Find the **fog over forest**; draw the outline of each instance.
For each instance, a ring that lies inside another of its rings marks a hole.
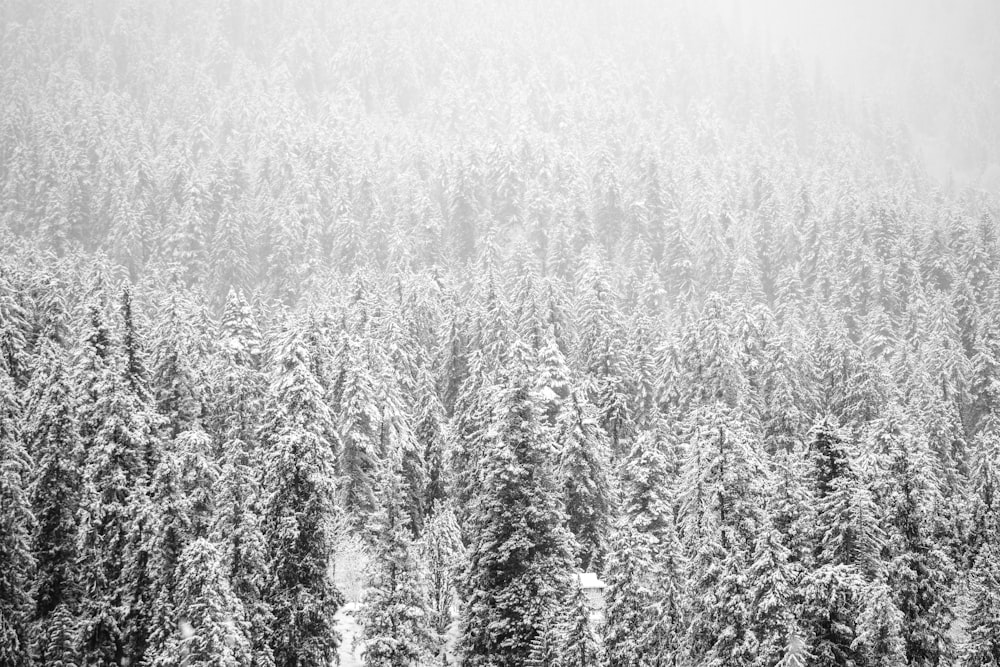
[[[384,0],[0,0],[0,666],[349,667],[860,667],[1000,665],[1000,3],[995,0]]]

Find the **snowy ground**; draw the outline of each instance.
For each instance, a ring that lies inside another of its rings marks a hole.
[[[352,612],[356,609],[356,604],[349,602],[340,609],[336,617],[337,627],[341,634],[341,642],[339,650],[340,667],[361,667],[360,653],[355,649],[354,642],[359,633],[360,629]]]

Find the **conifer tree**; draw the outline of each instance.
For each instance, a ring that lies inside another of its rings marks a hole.
[[[210,538],[220,546],[223,568],[234,592],[241,601],[247,625],[247,630],[251,643],[251,667],[271,667],[275,664],[268,640],[268,634],[273,623],[271,607],[265,599],[265,590],[268,579],[268,550],[262,530],[260,511],[262,489],[260,475],[241,442],[229,442],[223,454],[218,481],[219,490],[215,498],[216,506]]]
[[[970,575],[970,596],[973,604],[968,621],[968,630],[969,638],[962,651],[962,665],[968,667],[1000,664],[1000,558],[993,544],[987,543],[983,545]]]
[[[5,269],[0,267],[0,370],[6,373],[15,386],[21,386],[21,383],[26,382],[30,371],[26,357],[28,322],[28,314],[16,293],[16,287],[9,278]]]
[[[375,479],[377,462],[382,455],[379,429],[381,421],[378,399],[378,383],[353,343],[348,343],[339,408],[339,435],[343,446],[340,467],[342,477],[344,504],[356,527],[362,526],[365,519],[375,510]]]
[[[27,488],[31,462],[21,444],[16,422],[19,411],[19,400],[12,378],[0,368],[0,663],[16,666],[31,664],[29,625],[32,597],[30,587],[35,563],[31,549],[31,535],[35,528]]]
[[[307,664],[324,664],[334,659],[340,638],[334,627],[334,616],[344,599],[334,584],[332,570],[336,513],[335,496],[335,447],[328,439],[331,416],[323,398],[322,389],[311,371],[311,359],[301,333],[291,330],[285,334],[276,355],[269,410],[264,431],[269,449],[265,461],[265,484],[268,494],[263,509],[263,532],[268,550],[269,573],[265,597],[270,604],[273,616],[270,638],[275,665],[285,667]]]
[[[213,490],[218,479],[218,470],[209,458],[211,447],[210,438],[201,430],[189,430],[181,434],[165,447],[150,488],[151,510],[147,542],[149,554],[148,564],[149,590],[144,597],[149,600],[148,649],[146,660],[151,665],[166,665],[176,658],[174,643],[177,620],[177,590],[182,552],[193,540],[206,536],[214,508]]]
[[[752,562],[747,572],[747,584],[750,589],[750,603],[748,651],[754,655],[754,665],[775,665],[783,658],[791,638],[788,634],[793,627],[795,619],[796,590],[799,583],[796,570],[788,563],[790,553],[783,543],[782,537],[776,530],[765,527],[756,541]]]
[[[34,453],[36,464],[30,493],[33,513],[37,521],[31,547],[36,563],[34,590],[35,656],[42,662],[73,661],[71,633],[66,624],[73,620],[80,597],[78,574],[76,570],[78,521],[82,477],[79,470],[83,455],[76,418],[73,411],[72,389],[59,351],[51,340],[47,339],[42,343],[41,358],[30,385],[24,439]]]
[[[893,601],[893,592],[884,583],[876,582],[867,586],[862,593],[863,599],[861,612],[856,620],[856,637],[852,646],[863,658],[863,664],[874,665],[893,665],[920,664],[908,662],[906,658],[906,643],[903,638],[905,625],[903,614]]]
[[[151,389],[168,438],[175,438],[180,433],[200,423],[203,412],[202,390],[192,363],[190,345],[194,336],[179,312],[180,307],[175,298],[166,312],[160,314],[163,324],[159,331],[153,353],[153,368],[150,380]]]
[[[687,459],[682,482],[682,516],[683,536],[688,552],[689,585],[691,589],[690,621],[686,633],[685,648],[691,660],[714,665],[751,664],[755,657],[751,621],[752,592],[744,582],[745,573],[753,563],[756,536],[769,528],[763,505],[768,474],[760,458],[759,447],[746,427],[734,418],[722,404],[693,412],[690,418]]]
[[[154,418],[139,396],[133,392],[119,359],[110,356],[97,364],[100,373],[91,389],[94,404],[86,404],[84,486],[86,490],[81,506],[79,565],[84,593],[80,637],[84,660],[96,664],[114,664],[125,658],[141,659],[146,628],[142,627],[145,605],[133,603],[146,589],[143,581],[145,553],[142,536],[147,512],[144,482],[147,478],[148,456],[152,448]],[[99,346],[89,358],[98,361],[101,357]],[[99,336],[86,344],[101,343]]]
[[[488,449],[482,459],[481,486],[472,514],[470,560],[465,582],[467,598],[462,620],[464,660],[468,665],[523,665],[548,611],[562,599],[572,567],[572,538],[564,526],[565,520],[553,474],[553,450],[542,427],[539,400],[532,390],[534,383],[526,368],[514,372],[498,395],[497,418],[490,428]]]
[[[454,512],[448,504],[438,503],[432,507],[431,517],[422,536],[420,546],[428,591],[428,610],[431,628],[437,635],[437,644],[442,646],[454,619],[453,606],[457,604],[460,580],[465,564],[466,551]]]
[[[673,443],[664,423],[654,429],[642,432],[637,438],[628,457],[624,463],[622,474],[622,512],[637,529],[652,536],[658,541],[674,521],[675,492],[679,473],[678,464],[674,457]]]
[[[593,626],[590,605],[579,581],[570,587],[565,604],[566,608],[565,633],[557,655],[556,663],[561,667],[587,667],[601,664],[602,658],[601,647]]]
[[[578,548],[577,556],[581,569],[586,572],[600,570],[607,547],[612,500],[610,482],[607,474],[610,458],[604,432],[599,426],[594,408],[588,404],[583,396],[574,395],[561,420],[557,441],[560,471],[562,477],[568,528],[574,535]]]
[[[951,592],[955,577],[954,567],[948,554],[936,537],[944,531],[938,523],[944,503],[935,473],[934,457],[925,440],[911,435],[898,421],[887,419],[876,436],[886,454],[887,482],[883,500],[889,530],[888,550],[891,559],[888,565],[888,583],[895,593],[895,602],[903,615],[902,631],[905,643],[905,658],[909,664],[926,665],[938,664],[951,654],[949,631],[952,620],[953,599]]]
[[[984,419],[984,423],[979,433],[974,437],[969,459],[969,482],[973,495],[971,505],[971,521],[968,550],[974,555],[982,545],[989,543],[996,544],[1000,537],[1000,424],[994,415],[990,414]]]
[[[413,433],[418,445],[423,451],[423,460],[426,467],[427,483],[423,493],[423,505],[433,512],[434,503],[444,501],[450,494],[449,445],[449,433],[443,407],[438,399],[431,381],[427,378],[423,387],[414,420]]]
[[[810,638],[810,651],[817,665],[833,665],[863,661],[862,647],[856,643],[856,621],[862,609],[863,596],[867,586],[864,576],[865,562],[876,558],[885,539],[877,518],[871,511],[870,493],[862,485],[852,464],[852,454],[842,432],[830,417],[819,421],[812,429],[809,442],[809,456],[812,463],[809,479],[817,512],[810,569],[802,581],[803,619]]]
[[[210,667],[241,667],[251,663],[250,647],[240,601],[233,591],[224,570],[220,551],[215,544],[202,537],[188,544],[180,554],[176,598],[176,612],[180,635],[167,645],[174,653],[174,664]]]
[[[363,598],[359,621],[362,626],[362,656],[364,663],[370,667],[405,667],[421,663],[429,653],[432,643],[430,620],[421,583],[407,514],[404,505],[405,496],[401,476],[390,459],[381,474],[377,499],[378,509],[371,518],[374,550],[369,570],[369,583]]]
[[[682,612],[683,563],[679,562],[680,554],[668,552],[653,535],[641,532],[624,520],[615,531],[604,572],[605,590],[605,620],[602,629],[605,658],[609,667],[636,667],[647,664],[670,664],[679,660],[684,627]],[[658,560],[654,554],[673,555],[673,559]]]

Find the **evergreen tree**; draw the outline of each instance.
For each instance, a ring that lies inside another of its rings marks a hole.
[[[883,583],[878,582],[869,586],[862,594],[863,598],[862,609],[856,621],[856,637],[851,647],[858,651],[867,665],[901,665],[914,664],[906,660],[906,644],[903,636],[905,625],[903,614],[893,601],[893,592]]]
[[[458,601],[457,595],[466,554],[459,527],[454,512],[449,505],[438,503],[433,506],[431,515],[421,539],[421,552],[429,596],[428,609],[431,627],[437,636],[437,645],[443,645],[454,619],[453,607]]]
[[[422,389],[414,421],[413,433],[418,445],[423,451],[423,460],[426,467],[427,483],[423,493],[423,505],[432,511],[434,504],[448,498],[450,490],[449,469],[448,463],[450,458],[448,425],[444,415],[444,410],[428,377]]]
[[[496,421],[490,428],[488,448],[482,460],[481,487],[473,509],[469,566],[465,580],[467,598],[462,620],[462,640],[466,665],[519,665],[525,662],[548,611],[562,599],[572,567],[572,538],[564,526],[565,519],[553,475],[553,450],[542,426],[538,397],[532,392],[533,380],[523,370],[508,379],[499,395]]]
[[[863,665],[864,647],[856,641],[857,633],[856,622],[862,610],[867,585],[865,574],[872,575],[884,544],[884,535],[869,491],[862,483],[852,462],[852,452],[842,432],[830,417],[819,421],[811,431],[808,451],[812,464],[809,479],[817,512],[810,569],[802,579],[803,621],[810,638],[810,651],[817,665],[839,665],[849,661]]]
[[[190,348],[194,334],[182,317],[176,300],[172,300],[168,311],[159,315],[164,325],[157,332],[157,343],[154,348],[153,369],[150,382],[159,414],[163,417],[167,437],[174,438],[181,432],[192,428],[200,422],[203,412],[201,384],[192,363]]]
[[[262,530],[260,512],[261,492],[260,473],[251,463],[243,443],[234,440],[225,447],[221,463],[215,514],[210,538],[220,546],[223,569],[234,592],[240,599],[244,612],[251,644],[251,667],[272,667],[274,663],[268,635],[273,623],[271,607],[265,599],[265,591],[269,577],[268,562],[268,549]]]
[[[988,665],[1000,665],[1000,560],[993,545],[987,542],[980,551],[970,576],[970,595],[973,605],[969,615],[968,626],[969,639],[964,647],[961,664],[968,667]]]
[[[938,523],[944,503],[935,473],[934,457],[924,439],[911,436],[898,421],[886,420],[876,437],[886,454],[887,480],[884,502],[889,530],[888,550],[891,558],[888,568],[888,582],[895,594],[895,602],[903,616],[902,629],[907,663],[915,665],[935,665],[948,658],[951,652],[949,628],[952,622],[954,567],[948,554],[936,537],[944,531]]]
[[[760,666],[777,664],[785,655],[787,647],[792,639],[788,633],[793,628],[795,619],[796,590],[799,583],[796,570],[788,563],[790,554],[777,530],[765,528],[755,543],[753,561],[748,570],[746,578],[751,600],[749,620],[748,651],[755,655],[754,664]]]
[[[34,586],[35,655],[42,662],[74,662],[67,623],[73,620],[80,597],[78,574],[76,570],[78,517],[81,495],[80,465],[83,453],[73,406],[72,390],[58,350],[48,339],[43,345],[42,358],[30,384],[24,440],[35,454],[36,464],[30,492],[33,513],[37,520],[32,546],[36,566]]]
[[[622,512],[637,529],[654,537],[659,541],[664,533],[674,522],[675,489],[679,472],[670,434],[665,432],[665,425],[660,424],[654,429],[640,434],[623,466],[622,477],[623,497]]]
[[[756,536],[770,529],[763,508],[768,475],[760,458],[759,447],[746,427],[734,419],[724,406],[717,404],[692,413],[688,427],[688,455],[682,481],[681,508],[683,535],[688,552],[689,585],[691,592],[685,647],[690,659],[708,665],[753,664],[756,651],[751,623],[752,591],[746,582],[746,573],[753,562]]]
[[[344,598],[334,584],[332,570],[336,513],[335,498],[335,448],[327,438],[331,417],[323,398],[322,389],[312,373],[309,353],[300,333],[293,330],[286,334],[277,353],[270,402],[272,407],[267,416],[264,432],[269,449],[265,463],[265,483],[268,494],[263,509],[263,533],[268,550],[269,573],[265,597],[272,609],[273,623],[269,633],[275,664],[279,667],[326,664],[334,659],[340,638],[334,627],[334,617]]]
[[[239,599],[233,591],[224,570],[220,551],[216,545],[204,538],[198,538],[185,547],[179,558],[176,607],[180,637],[173,640],[170,647],[175,653],[174,664],[211,667],[233,667],[251,664],[250,643],[246,635],[246,628]]]
[[[359,619],[362,629],[362,655],[364,663],[370,667],[407,667],[424,662],[432,643],[430,621],[421,584],[409,525],[409,518],[405,512],[403,484],[399,472],[392,469],[394,463],[390,460],[382,474],[378,496],[379,508],[371,519],[374,545],[374,552],[369,571],[369,583],[363,599]]]
[[[588,667],[601,664],[602,657],[600,644],[594,629],[591,614],[590,604],[578,581],[571,587],[565,603],[566,609],[565,633],[555,663],[561,667]]]
[[[637,667],[649,664],[678,664],[684,628],[683,565],[677,552],[669,552],[652,535],[641,532],[627,522],[622,522],[616,530],[604,572],[605,590],[605,621],[602,629],[605,658],[609,667]],[[656,559],[658,552],[674,558]]]
[[[969,474],[969,482],[973,495],[971,505],[971,521],[968,550],[974,555],[982,545],[989,543],[996,544],[1000,538],[1000,424],[994,415],[990,414],[984,420],[983,427],[973,440],[973,445],[970,453]]]
[[[31,535],[35,528],[27,490],[30,459],[21,444],[16,421],[19,411],[19,400],[13,380],[0,368],[0,662],[17,667],[31,664],[29,625],[31,613],[31,579],[35,565],[31,549]]]
[[[348,343],[339,408],[339,434],[343,446],[340,467],[343,483],[344,506],[352,518],[355,527],[359,529],[374,510],[375,504],[375,479],[377,463],[382,454],[379,429],[381,421],[381,415],[379,409],[377,380],[364,363],[353,343]]]
[[[84,661],[97,665],[116,664],[126,657],[140,659],[146,630],[141,622],[146,608],[133,602],[144,592],[143,520],[148,516],[143,482],[147,477],[147,456],[152,448],[152,418],[147,407],[132,390],[118,365],[112,357],[93,388],[95,403],[87,406],[84,478],[85,495],[81,503],[81,524],[78,554],[84,597],[80,615],[80,638]],[[139,646],[130,645],[133,638],[140,642]]]
[[[574,395],[571,406],[567,408],[561,420],[557,441],[560,471],[562,477],[566,511],[568,518],[567,526],[574,536],[578,547],[577,557],[582,571],[600,571],[606,550],[612,501],[610,483],[607,473],[609,466],[609,454],[605,435],[598,423],[594,408],[586,403],[584,397]]]
[[[211,441],[203,431],[184,431],[166,448],[155,472],[150,491],[151,502],[147,543],[149,555],[148,565],[149,591],[144,597],[150,601],[148,632],[149,651],[145,660],[151,665],[169,665],[176,657],[174,643],[177,620],[177,590],[182,552],[195,539],[206,536],[214,508],[213,490],[218,479],[218,470],[209,458]]]

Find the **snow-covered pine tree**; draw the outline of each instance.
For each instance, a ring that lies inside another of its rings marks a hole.
[[[842,431],[829,416],[818,421],[811,431],[808,446],[811,469],[808,478],[817,512],[812,540],[812,555],[806,562],[808,567],[801,584],[803,627],[810,639],[810,651],[817,665],[841,665],[848,661],[863,664],[865,647],[856,642],[857,635],[856,622],[863,609],[870,579],[881,574],[880,560],[885,538],[881,525],[881,516],[870,491],[852,463],[854,454]]]
[[[970,575],[970,597],[973,603],[968,619],[968,639],[963,647],[960,664],[964,667],[976,667],[1000,665],[1000,554],[993,543],[986,542],[982,547]]]
[[[748,650],[755,655],[754,664],[763,667],[776,664],[784,657],[791,638],[787,632],[794,627],[796,598],[799,571],[789,562],[790,552],[784,544],[783,536],[775,529],[764,526],[755,543],[753,558],[747,573],[747,582],[751,600],[749,617]]]
[[[196,335],[181,311],[182,306],[174,295],[168,307],[157,314],[160,325],[155,331],[156,342],[153,348],[153,367],[150,383],[158,410],[163,419],[165,438],[175,438],[180,433],[200,423],[204,410],[201,387],[202,383],[195,370],[191,348]]]
[[[129,390],[137,396],[142,402],[148,402],[151,398],[149,383],[149,374],[145,358],[145,343],[136,323],[132,300],[131,288],[127,283],[122,287],[121,298],[121,308],[122,324],[121,347],[124,359],[124,374]]]
[[[324,664],[334,659],[341,638],[335,629],[334,617],[344,598],[333,582],[334,537],[337,508],[335,502],[335,446],[328,439],[332,418],[323,398],[322,389],[311,371],[309,352],[301,333],[292,328],[284,334],[276,352],[268,411],[264,420],[263,437],[268,446],[264,463],[267,494],[263,509],[263,532],[268,551],[269,570],[265,596],[274,614],[270,637],[275,665],[285,667],[307,664]]]
[[[431,514],[421,539],[420,549],[428,592],[428,612],[432,629],[436,634],[436,644],[442,646],[455,618],[453,608],[458,602],[457,592],[465,565],[466,551],[454,512],[449,504],[438,502],[432,506]]]
[[[474,497],[481,486],[481,460],[489,447],[489,434],[491,426],[497,418],[496,411],[501,390],[496,375],[478,349],[468,360],[470,372],[462,386],[456,400],[451,432],[452,440],[450,468],[453,472],[454,488],[452,496],[455,500],[455,510],[461,526],[466,527]]]
[[[410,428],[410,419],[397,380],[393,377],[389,366],[383,360],[381,378],[379,386],[378,403],[380,411],[379,419],[380,461],[399,460],[399,468],[405,497],[401,502],[409,517],[408,524],[415,537],[422,533],[425,516],[429,508],[424,503],[424,495],[428,479],[424,453]]]
[[[580,392],[574,392],[560,417],[558,432],[556,436],[565,507],[568,519],[567,526],[574,536],[578,545],[577,558],[581,569],[586,572],[600,571],[606,551],[613,500],[609,477],[610,457],[606,435],[597,420],[596,410]]]
[[[36,659],[44,663],[73,662],[72,642],[67,642],[67,622],[73,619],[81,596],[76,568],[78,521],[82,477],[80,471],[83,455],[76,418],[73,410],[72,389],[62,358],[63,353],[53,341],[47,337],[42,340],[38,361],[29,389],[23,438],[37,460],[30,492],[33,513],[37,521],[31,547],[36,563],[34,582],[34,627]],[[65,650],[69,653],[52,653]]]
[[[935,665],[949,658],[952,652],[950,629],[953,618],[954,597],[952,590],[957,573],[949,555],[937,537],[944,532],[939,519],[945,503],[939,485],[935,455],[924,438],[913,435],[900,418],[885,417],[874,436],[885,456],[885,481],[882,501],[888,536],[888,584],[894,594],[894,601],[903,615],[902,628],[907,665]]]
[[[250,667],[273,667],[274,661],[268,637],[273,621],[271,607],[265,599],[265,590],[268,580],[268,548],[262,532],[261,505],[263,501],[262,494],[261,474],[241,441],[230,441],[223,450],[211,539],[220,547],[223,568],[233,590],[241,601],[251,643],[251,656]]]
[[[683,613],[686,604],[685,597],[684,566],[680,545],[672,525],[658,536],[639,531],[624,517],[617,522],[603,575],[605,583],[605,619],[602,628],[604,654],[609,667],[636,667],[647,664],[674,664],[679,662],[686,622]]]
[[[186,546],[179,556],[175,611],[180,637],[175,635],[166,647],[173,655],[173,660],[164,664],[177,664],[194,667],[241,667],[251,664],[251,648],[242,606],[238,597],[233,591],[225,571],[221,552],[218,546],[201,536]]]
[[[770,529],[763,506],[769,475],[761,460],[760,445],[746,426],[739,421],[725,405],[718,403],[692,412],[686,427],[688,455],[681,481],[681,522],[688,561],[690,595],[689,624],[686,630],[685,649],[690,660],[707,665],[753,664],[757,650],[751,634],[752,591],[747,580],[747,572],[753,563],[755,542],[760,533]]]
[[[542,397],[545,417],[549,424],[554,426],[559,419],[564,403],[570,396],[572,389],[569,367],[567,361],[558,344],[554,333],[544,336],[541,346],[538,351],[539,369],[538,390]]]
[[[665,423],[661,422],[653,429],[640,432],[622,468],[622,513],[636,529],[653,537],[655,542],[660,542],[665,530],[671,529],[674,522],[674,508],[679,469],[674,446],[674,440]]]
[[[436,393],[430,373],[425,373],[420,386],[413,430],[418,446],[422,449],[427,478],[427,483],[423,493],[423,504],[432,514],[435,503],[443,501],[449,497],[451,484],[449,467],[450,451],[449,427],[444,413],[444,409]]]
[[[867,585],[861,593],[862,600],[861,611],[856,620],[855,638],[852,646],[863,658],[862,664],[874,666],[889,666],[919,664],[908,662],[906,658],[906,643],[904,639],[905,624],[903,615],[893,600],[894,595],[892,590],[882,582],[875,582]]]
[[[778,451],[769,459],[773,471],[767,507],[772,525],[782,536],[782,541],[789,550],[788,560],[800,568],[806,563],[811,562],[814,543],[816,510],[809,479],[810,461],[804,444],[787,451]]]
[[[20,399],[13,380],[4,369],[0,367],[0,663],[18,667],[31,664],[29,624],[32,610],[31,580],[35,563],[32,555],[31,540],[35,522],[28,493],[28,476],[32,464],[22,445],[18,425],[20,410]]]
[[[620,455],[628,450],[634,430],[629,382],[630,374],[624,349],[625,337],[619,322],[620,316],[616,304],[616,297],[601,252],[594,246],[586,251],[580,267],[576,288],[578,296],[577,311],[578,332],[575,362],[586,374],[590,399],[597,409],[600,423],[608,435],[610,448],[613,454]]]
[[[602,663],[602,647],[598,639],[591,616],[590,605],[578,580],[571,586],[564,604],[565,610],[564,634],[557,652],[555,664],[561,667],[591,667]]]
[[[373,557],[369,567],[369,579],[358,616],[362,631],[362,659],[367,667],[407,667],[423,663],[430,654],[433,642],[427,602],[419,575],[419,568],[405,504],[405,487],[399,471],[400,457],[398,453],[382,464],[376,496],[377,509],[370,518],[368,527],[373,545]]]
[[[85,494],[81,502],[81,522],[78,558],[84,596],[80,614],[80,646],[84,661],[95,665],[116,664],[124,659],[141,660],[146,632],[143,619],[146,607],[135,603],[145,590],[143,522],[147,515],[145,482],[148,478],[148,458],[153,448],[153,428],[156,421],[151,408],[132,388],[133,381],[125,374],[125,362],[110,350],[96,309],[91,309],[91,324],[85,341],[80,385],[82,409],[81,424],[85,452],[84,479]]]
[[[27,341],[26,334],[29,329],[28,315],[17,293],[14,282],[10,280],[6,267],[1,267],[0,272],[0,372],[5,372],[18,388],[28,379],[30,370],[26,354]]]
[[[690,319],[683,331],[681,342],[681,382],[685,395],[681,400],[681,405],[687,407],[710,406],[719,401],[732,408],[745,399],[747,383],[737,355],[738,347],[729,323],[730,305],[724,296],[713,292],[705,301],[699,313],[691,313]]]
[[[471,667],[485,665],[500,667],[522,665],[528,657],[532,643],[550,609],[561,601],[572,571],[572,536],[567,530],[554,474],[554,451],[541,422],[540,398],[532,391],[536,382],[524,361],[516,361],[498,394],[497,415],[487,434],[487,450],[481,459],[480,486],[471,514],[472,543],[464,589],[468,595],[462,616],[462,645],[465,663]],[[522,349],[520,359],[529,358]]]
[[[971,561],[983,544],[1000,544],[1000,420],[991,413],[984,418],[981,429],[974,438],[969,458],[969,483],[972,491],[971,506],[971,523],[968,539],[967,552],[972,554]]]
[[[375,479],[377,464],[382,455],[379,429],[381,421],[378,398],[378,379],[372,372],[358,347],[358,342],[347,342],[347,348],[344,358],[338,420],[340,437],[342,444],[340,470],[342,478],[344,505],[355,527],[360,529],[375,507]]]
[[[150,489],[151,503],[147,542],[149,553],[147,567],[149,583],[145,599],[150,600],[146,662],[151,666],[170,665],[176,659],[177,589],[182,551],[194,540],[207,535],[214,508],[214,491],[219,475],[218,468],[210,458],[212,446],[210,438],[202,430],[188,430],[179,434],[172,443],[164,446]]]

